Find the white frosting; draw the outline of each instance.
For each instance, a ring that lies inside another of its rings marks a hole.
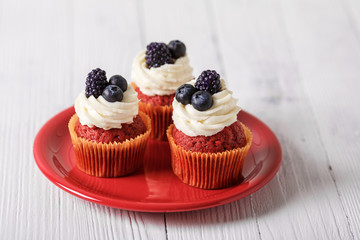
[[[134,117],[138,115],[138,103],[137,94],[130,84],[124,94],[122,102],[107,102],[101,95],[97,98],[91,95],[88,99],[85,95],[85,91],[82,91],[78,96],[74,104],[75,110],[79,118],[80,123],[87,126],[91,127],[95,126],[107,130],[113,128],[121,128],[123,124],[132,123]]]
[[[205,111],[199,111],[194,108],[191,104],[184,105],[180,103],[174,97],[173,106],[173,121],[177,129],[189,136],[211,136],[219,132],[236,121],[237,121],[237,115],[241,108],[237,106],[237,99],[232,97],[232,91],[225,88],[224,80],[221,80],[222,84],[222,91],[219,92],[212,95],[213,99],[213,104],[211,108]],[[194,86],[195,80],[188,82]]]
[[[165,64],[159,67],[155,68],[148,68],[145,58],[145,51],[141,51],[135,58],[133,62],[132,69],[131,78],[136,84],[143,93],[149,96],[160,95],[169,95],[175,93],[177,88],[183,84],[193,79],[192,73],[193,71],[192,67],[189,64],[189,59],[186,55],[177,59],[174,64]]]

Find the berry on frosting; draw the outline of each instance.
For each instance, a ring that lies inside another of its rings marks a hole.
[[[193,94],[191,99],[191,103],[194,108],[199,111],[205,111],[211,108],[213,104],[213,99],[210,93],[206,91],[197,91],[197,92]]]
[[[109,80],[109,82],[110,84],[119,86],[124,93],[127,89],[128,84],[127,83],[126,79],[120,75],[116,75],[112,76]]]
[[[183,84],[183,85],[179,87],[176,91],[176,93],[175,97],[177,101],[185,105],[191,103],[191,100],[192,96],[197,90],[195,87],[190,84]]]
[[[113,102],[120,101],[118,102],[122,101],[123,97],[123,92],[119,86],[115,85],[110,85],[106,86],[102,93],[103,98],[109,102]]]
[[[145,59],[147,64],[149,68],[156,68],[161,66],[165,64],[172,64],[175,62],[174,61],[169,50],[169,49],[165,43],[151,42],[146,48]]]
[[[109,83],[107,82],[106,73],[105,71],[100,69],[101,68],[96,68],[89,73],[87,77],[86,82],[85,94],[87,98],[91,96],[92,95],[96,98],[98,98],[102,93],[104,89]]]
[[[210,92],[208,93],[213,94],[219,92],[221,89],[220,75],[215,71],[213,70],[205,70],[207,71],[203,71],[199,77],[197,79],[195,85],[196,88],[200,90]]]
[[[174,41],[170,41],[170,43],[168,45],[169,50],[173,58],[176,59],[181,57],[185,55],[186,51],[186,47],[184,43],[178,40],[172,40]]]

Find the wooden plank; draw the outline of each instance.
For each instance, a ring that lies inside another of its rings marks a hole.
[[[347,215],[342,206],[342,200],[339,196],[337,187],[328,169],[327,152],[322,143],[323,135],[319,132],[319,128],[312,104],[308,99],[308,94],[302,70],[298,68],[297,60],[298,55],[294,55],[288,32],[289,28],[284,25],[289,19],[283,17],[294,16],[296,11],[305,14],[306,10],[300,11],[301,7],[289,3],[274,1],[248,1],[234,2],[226,1],[222,3],[215,2],[218,34],[226,73],[230,81],[230,86],[236,89],[242,106],[263,119],[277,134],[283,147],[284,154],[282,167],[275,180],[262,190],[253,195],[255,213],[259,227],[262,239],[353,239],[352,232],[347,223]],[[292,26],[292,32],[297,35],[293,37],[299,42],[303,42],[312,35],[304,29],[313,29],[312,23],[308,22],[299,14],[291,20],[302,25],[302,29]],[[313,12],[322,12],[326,14],[342,14],[342,9],[331,8],[321,9],[326,3],[319,5],[308,2],[309,8],[314,8]],[[310,53],[302,61],[309,61],[314,55],[314,51],[301,50]],[[293,6],[293,11],[280,11],[283,5]],[[314,47],[321,46],[324,42],[318,41],[313,41]],[[332,96],[322,96],[322,101],[330,101]],[[321,19],[317,19],[318,23],[324,25]],[[337,29],[332,25],[332,29],[335,33]],[[317,93],[321,88],[314,88]],[[317,105],[316,112],[321,107]],[[314,70],[314,74],[319,72]]]
[[[260,239],[259,230],[257,227],[253,212],[251,206],[251,198],[247,197],[236,202],[209,209],[190,212],[166,214],[167,228],[169,239]]]
[[[62,51],[68,47],[68,41],[62,37],[67,35],[65,26],[69,23],[66,20],[66,3],[44,3],[40,9],[36,4],[28,2],[21,4],[12,2],[1,5],[2,12],[0,23],[0,63],[1,67],[0,74],[3,93],[0,98],[5,104],[1,111],[1,115],[8,117],[0,119],[1,133],[7,134],[1,147],[1,161],[0,175],[5,176],[2,180],[0,211],[0,236],[5,239],[24,239],[29,238],[36,239],[58,237],[60,223],[57,216],[50,220],[50,217],[58,213],[48,199],[57,199],[50,197],[53,186],[42,177],[34,162],[32,151],[32,145],[36,132],[48,117],[63,108],[60,103],[64,97],[64,91],[53,91],[60,89],[62,84],[61,80],[69,76],[62,68],[68,68],[67,64],[58,64],[58,60],[67,56],[68,52]],[[49,61],[45,68],[44,60]],[[60,22],[62,15],[65,19]],[[43,18],[49,21],[45,23]]]
[[[341,5],[340,7],[341,7],[344,9],[346,16],[347,19],[351,28],[352,28],[354,34],[358,41],[360,40],[360,2],[356,0],[342,0],[344,1],[340,1]]]
[[[2,239],[162,239],[166,238],[163,215],[131,212],[105,207],[79,199],[57,188],[44,177],[37,168],[33,158],[32,145],[35,135],[44,122],[57,112],[73,104],[78,93],[83,89],[86,75],[92,68],[103,67],[110,74],[120,73],[129,79],[131,62],[140,46],[137,22],[138,18],[136,5],[132,2],[102,1],[103,2],[90,1],[73,3],[69,1],[19,3],[7,1],[1,4],[0,29],[0,76],[2,88],[11,90],[1,94],[0,99],[5,103],[12,102],[1,108],[0,131],[5,138],[1,138],[0,162],[2,166],[0,170],[0,235]]]
[[[341,204],[347,218],[345,222],[353,239],[360,239],[360,211],[359,204],[360,192],[359,177],[357,173],[360,168],[359,160],[360,152],[359,148],[360,144],[359,131],[360,113],[358,109],[360,84],[358,80],[360,76],[360,58],[359,27],[360,19],[357,14],[360,10],[359,2],[352,1],[337,1],[317,1],[317,8],[312,7],[308,2],[299,2],[291,6],[284,2],[283,12],[287,20],[286,24],[302,75],[305,88],[312,106],[322,143],[327,152],[327,161],[332,179],[336,185]],[[298,32],[294,30],[299,29],[304,35],[303,39],[299,39]],[[323,4],[327,5],[326,9],[319,11]],[[298,16],[302,16],[302,21],[298,20]]]

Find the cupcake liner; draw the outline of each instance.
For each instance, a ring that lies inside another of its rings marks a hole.
[[[244,160],[251,145],[252,139],[253,137],[250,130],[245,125],[241,123],[246,137],[247,144],[243,147],[216,153],[211,153],[193,152],[185,150],[184,148],[176,144],[172,136],[174,125],[170,125],[167,131],[167,136],[170,143],[172,167],[174,174],[181,180],[188,185],[203,189],[214,189],[227,187],[239,182],[242,178],[242,171]]]
[[[132,138],[120,143],[115,142],[111,143],[98,143],[94,141],[90,141],[80,137],[78,137],[75,131],[75,126],[78,120],[77,114],[73,115],[70,120],[68,126],[74,148],[76,162],[76,166],[82,171],[90,175],[98,177],[117,177],[129,174],[135,171],[141,166],[147,143],[151,130],[151,120],[146,114],[139,112],[139,114],[145,124],[147,131],[134,138]]]
[[[151,130],[150,138],[160,140],[167,140],[166,133],[166,131],[169,125],[172,124],[172,114],[173,108],[171,105],[161,106],[156,106],[140,101],[139,104],[139,111],[143,112],[148,115],[151,119],[151,126],[152,132]],[[134,89],[137,87],[135,83],[131,83]]]

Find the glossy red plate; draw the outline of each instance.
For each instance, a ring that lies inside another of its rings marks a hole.
[[[168,143],[150,140],[144,158],[144,167],[133,174],[125,177],[115,178],[98,178],[87,175],[76,168],[73,149],[67,126],[69,119],[74,113],[74,108],[70,107],[50,119],[39,131],[34,141],[34,155],[37,165],[45,176],[58,187],[76,196],[89,201],[108,206],[122,209],[149,212],[173,212],[197,210],[222,205],[242,198],[256,191],[265,185],[274,177],[280,166],[282,156],[280,144],[271,130],[259,120],[245,111],[241,111],[237,117],[250,128],[253,134],[253,143],[245,161],[243,172],[243,181],[235,186],[218,190],[204,190],[191,187],[181,182],[172,172],[170,162],[170,151]]]

